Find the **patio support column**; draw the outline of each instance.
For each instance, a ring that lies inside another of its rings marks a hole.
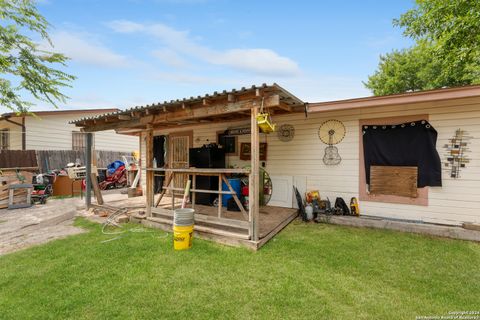
[[[153,165],[153,129],[150,125],[145,132],[146,134],[146,151],[145,149],[146,161],[145,165],[146,171],[146,212],[148,217],[152,217],[152,212],[151,210],[154,204],[154,176],[155,172],[147,169],[155,167]]]
[[[251,109],[251,170],[249,182],[249,212],[251,216],[251,240],[255,241],[259,241],[259,169],[259,132],[257,122],[258,106],[254,103]]]
[[[92,184],[91,178],[92,166],[92,151],[93,137],[91,132],[87,132],[85,135],[86,143],[85,161],[86,171],[86,194],[85,199],[86,209],[90,208],[91,204]]]

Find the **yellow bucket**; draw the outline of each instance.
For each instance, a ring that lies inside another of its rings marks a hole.
[[[173,228],[174,250],[183,250],[190,249],[192,246],[193,234],[193,225],[187,226],[178,226],[174,225]]]

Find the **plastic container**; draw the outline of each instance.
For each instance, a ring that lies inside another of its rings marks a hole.
[[[192,247],[193,237],[193,231],[194,227],[193,225],[187,226],[178,226],[174,225],[173,230],[174,251],[175,250],[184,250],[189,249]]]
[[[174,210],[173,233],[174,250],[182,250],[191,249],[193,240],[194,218],[194,209],[188,208]]]
[[[232,187],[232,188],[239,198],[240,198],[241,192],[241,179],[239,178],[233,178],[231,179],[227,179]],[[232,198],[232,194],[223,194],[222,197],[222,206],[226,207],[229,199]],[[222,190],[225,191],[230,191],[228,187],[225,182],[222,182]]]

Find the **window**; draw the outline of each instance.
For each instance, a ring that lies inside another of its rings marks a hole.
[[[3,129],[1,130],[0,131],[0,150],[8,150],[10,146],[9,145],[9,129]]]
[[[428,121],[428,115],[414,115],[410,116],[404,116],[388,118],[370,119],[361,119],[359,122],[359,146],[360,150],[359,173],[359,200],[364,201],[407,204],[428,206],[428,187],[423,187],[417,188],[417,197],[403,196],[388,194],[373,194],[368,192],[367,185],[368,183],[367,176],[371,177],[370,173],[366,173],[363,140],[363,126],[382,125],[376,129],[382,130],[383,126],[394,125],[401,123],[420,121],[424,119]],[[411,177],[409,174],[404,180],[408,181]]]
[[[217,133],[217,143],[225,149],[225,154],[228,155],[236,155],[238,154],[237,149],[237,136],[227,136],[224,132],[221,132]]]
[[[76,131],[72,132],[72,150],[84,150],[86,147],[86,137],[84,133],[82,132],[74,132]],[[96,145],[95,144],[95,137],[92,133],[92,146]]]

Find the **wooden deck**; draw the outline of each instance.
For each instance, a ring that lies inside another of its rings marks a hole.
[[[244,246],[256,250],[258,249],[279,232],[297,216],[297,209],[268,206],[260,207],[259,224],[259,241],[252,241],[248,233],[248,227],[249,223],[242,214],[241,212],[232,211],[228,211],[223,207],[222,212],[222,222],[219,222],[216,218],[218,214],[218,208],[209,206],[199,205],[195,205],[195,235],[200,238],[211,240],[229,245],[240,246]],[[164,199],[158,208],[152,208],[152,217],[147,217],[144,223],[149,226],[171,231],[173,222],[173,213],[168,203],[172,204],[170,199]]]

